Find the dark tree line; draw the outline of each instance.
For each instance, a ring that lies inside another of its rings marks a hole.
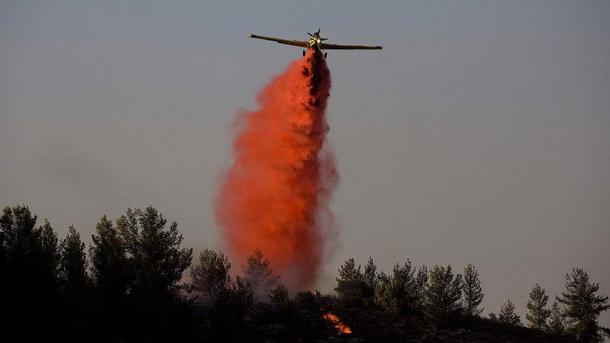
[[[523,328],[513,303],[508,299],[497,315],[490,313],[489,318],[481,317],[484,296],[478,272],[473,265],[467,265],[461,275],[450,266],[415,266],[410,260],[394,266],[389,275],[379,270],[371,257],[363,269],[351,258],[339,267],[335,297],[307,291],[291,294],[271,268],[262,251],[253,251],[240,270],[232,270],[233,265],[222,252],[204,249],[193,260],[192,250],[182,247],[183,239],[175,222],[168,222],[155,208],[128,210],[113,222],[104,216],[98,221],[88,249],[76,228],[69,226],[66,237],[58,237],[48,220],[37,226],[37,218],[26,206],[6,207],[0,217],[0,341],[29,341],[35,339],[50,341],[122,342],[333,342],[350,341],[399,342],[412,340],[436,342],[459,341],[451,330],[458,326],[468,342],[487,333],[487,339],[500,340],[493,334],[518,335],[524,343],[529,336],[554,342],[564,338],[585,342],[601,342],[609,330],[599,326],[597,320],[601,312],[608,310],[608,297],[599,295],[599,284],[592,283],[584,270],[576,268],[566,275],[566,288],[549,309],[546,291],[538,284],[531,290],[525,318],[530,329]],[[353,334],[340,333],[323,315],[331,312],[343,319],[346,325],[352,325]],[[190,283],[183,282],[186,273],[190,274]]]
[[[356,265],[355,260],[351,258],[339,267],[336,291],[340,300],[347,306],[373,306],[388,313],[407,315],[421,315],[435,325],[444,325],[470,318],[479,318],[484,309],[480,306],[484,297],[478,271],[471,263],[464,268],[463,274],[455,274],[451,266],[434,266],[429,269],[425,266],[417,268],[408,260],[402,266],[396,263],[391,274],[387,275],[383,272],[379,272],[370,257],[363,273],[360,265]],[[609,310],[608,297],[599,295],[599,284],[590,282],[587,272],[579,268],[575,268],[566,275],[564,292],[557,297],[551,308],[548,308],[548,297],[544,289],[538,284],[530,291],[526,315],[527,327],[556,336],[574,336],[578,342],[602,342],[605,336],[610,338],[610,330],[599,325],[597,320],[602,311]],[[523,325],[513,302],[509,298],[502,306],[498,315],[490,312],[489,319],[507,326],[519,327]]]
[[[97,224],[88,250],[76,228],[69,226],[67,236],[59,238],[47,220],[40,226],[36,226],[37,218],[25,205],[4,209],[0,218],[0,341],[31,341],[35,340],[93,342],[260,342],[314,341],[336,336],[336,332],[322,317],[321,308],[329,308],[333,298],[310,292],[300,292],[291,297],[270,268],[269,263],[261,251],[254,251],[236,277],[231,277],[231,264],[226,255],[205,248],[192,263],[192,250],[181,247],[183,239],[175,222],[168,222],[155,208],[128,210],[113,222],[104,215]],[[192,282],[188,283],[182,281],[189,268]]]
[[[192,251],[180,247],[182,240],[175,223],[169,224],[152,206],[142,210],[129,210],[117,220],[115,225],[104,216],[97,225],[88,259],[84,243],[76,229],[70,225],[67,236],[60,240],[46,219],[42,226],[36,227],[37,219],[25,205],[4,209],[0,221],[0,261],[2,314],[0,318],[2,332],[55,340],[75,339],[87,341],[141,341],[168,338],[165,333],[182,331],[181,315],[187,317],[185,303],[179,293],[182,273],[190,264]]]

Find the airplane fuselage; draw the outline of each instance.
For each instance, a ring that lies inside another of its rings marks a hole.
[[[317,50],[321,50],[320,44],[326,39],[320,37],[316,34],[314,34],[314,36],[308,39],[308,47]]]

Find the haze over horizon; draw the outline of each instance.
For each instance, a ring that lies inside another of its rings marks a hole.
[[[301,55],[301,49],[246,38],[249,32],[299,39],[320,26],[330,43],[381,44],[385,50],[357,52],[329,51],[328,61],[333,82],[328,110],[328,141],[336,153],[340,182],[331,203],[341,234],[327,262],[318,288],[331,292],[338,265],[352,255],[362,265],[370,255],[386,271],[409,258],[417,265],[450,264],[459,271],[469,262],[478,267],[485,294],[484,313],[497,312],[507,297],[513,300],[523,318],[528,294],[537,281],[551,297],[563,289],[563,277],[574,265],[585,268],[604,294],[610,294],[610,210],[610,96],[610,2],[598,1],[424,1],[371,3],[355,1],[328,4],[322,1],[293,2],[273,1],[209,4],[192,1],[171,4],[158,1],[69,1],[37,2],[5,1],[0,4],[0,143],[0,206],[26,203],[41,219],[48,218],[61,237],[73,223],[88,242],[101,215],[116,218],[128,208],[155,206],[170,220],[177,220],[186,247],[221,249],[212,206],[219,189],[219,177],[231,162],[232,123],[241,107],[252,109],[259,88]],[[610,314],[603,313],[601,323],[610,326]]]

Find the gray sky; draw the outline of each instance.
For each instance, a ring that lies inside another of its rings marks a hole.
[[[240,108],[252,108],[257,90],[301,53],[299,49],[247,39],[247,33],[273,34],[299,39],[319,26],[331,42],[382,44],[383,52],[330,52],[328,60],[333,79],[329,109],[329,140],[336,152],[341,181],[332,203],[341,231],[339,244],[326,265],[319,288],[332,290],[337,266],[350,255],[364,264],[370,254],[385,271],[409,257],[415,264],[451,264],[459,269],[471,262],[479,268],[485,293],[485,313],[498,311],[501,303],[510,297],[523,315],[528,292],[537,281],[552,295],[563,289],[563,278],[572,266],[583,266],[606,294],[610,293],[610,67],[610,2],[606,1],[357,1],[328,2],[322,1],[167,2],[162,1],[3,1],[0,9],[0,206],[27,203],[40,218],[48,218],[62,237],[73,223],[88,240],[102,213],[115,218],[128,207],[154,206],[179,223],[187,247],[220,247],[211,209],[219,178],[230,162],[231,122]],[[610,315],[605,314],[602,321],[609,326]]]

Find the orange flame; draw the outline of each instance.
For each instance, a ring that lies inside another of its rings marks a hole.
[[[234,142],[234,162],[225,175],[219,196],[216,200],[216,218],[233,261],[244,261],[255,249],[260,249],[269,260],[273,270],[284,277],[283,283],[293,289],[310,287],[314,284],[323,258],[324,248],[323,244],[329,235],[327,230],[332,227],[332,215],[328,206],[330,194],[338,180],[332,153],[324,148],[328,128],[325,113],[330,90],[330,74],[322,54],[311,48],[304,57],[290,64],[286,71],[272,80],[261,92],[258,97],[259,110],[245,111],[237,122],[239,132]]]
[[[340,319],[335,315],[329,312],[329,313],[324,314],[323,318],[333,324],[335,328],[336,328],[339,335],[344,334],[351,334],[352,332],[349,326],[346,325],[342,323]]]

